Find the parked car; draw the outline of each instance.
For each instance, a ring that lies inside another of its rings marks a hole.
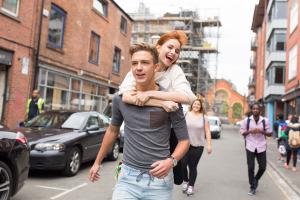
[[[61,170],[65,176],[73,176],[77,174],[82,163],[95,159],[102,142],[106,130],[111,120],[106,116],[97,112],[92,111],[86,112],[64,111],[50,111],[43,113],[26,123],[24,128],[19,128],[18,131],[23,132],[28,139],[31,150],[30,153],[30,169],[49,170]],[[110,160],[117,160],[119,153],[119,140],[117,140],[106,157]]]
[[[244,120],[239,120],[241,121],[237,121],[235,124],[235,125],[240,126],[242,125],[240,124],[242,124]]]
[[[208,116],[208,118],[210,130],[212,137],[213,138],[220,138],[221,134],[222,127],[220,118],[215,116]]]
[[[12,196],[16,194],[22,187],[24,183],[28,176],[29,168],[29,148],[27,140],[23,134],[19,132],[14,132],[1,126],[0,131],[0,200],[8,200]]]

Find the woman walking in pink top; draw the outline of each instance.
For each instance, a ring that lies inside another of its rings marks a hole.
[[[201,99],[197,99],[193,102],[189,111],[186,115],[186,119],[188,131],[188,133],[190,140],[190,147],[187,153],[182,160],[183,176],[183,192],[187,194],[188,196],[194,194],[194,186],[197,176],[197,166],[203,152],[205,144],[205,139],[206,137],[207,148],[207,152],[210,154],[212,151],[211,138],[211,134],[209,128],[209,124],[204,111],[203,102]],[[190,169],[188,174],[187,166]]]

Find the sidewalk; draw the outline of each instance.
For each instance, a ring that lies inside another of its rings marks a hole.
[[[285,180],[285,181],[290,187],[295,192],[300,196],[300,163],[298,160],[297,165],[297,171],[295,172],[292,171],[284,168],[284,166],[283,168],[284,162],[278,160],[278,153],[276,140],[272,138],[271,138],[269,139],[268,140],[268,148],[267,155],[268,167],[272,167],[278,174],[281,178]],[[292,160],[290,163],[290,166],[292,166]],[[286,158],[284,158],[284,161],[286,161]]]

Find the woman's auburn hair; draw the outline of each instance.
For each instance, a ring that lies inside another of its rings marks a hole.
[[[180,45],[181,46],[187,44],[188,38],[184,31],[176,30],[177,31],[172,31],[162,35],[158,41],[157,44],[158,45],[162,46],[165,42],[171,39],[175,39],[179,41]]]
[[[197,101],[200,102],[201,107],[199,111],[201,113],[206,114],[206,112],[204,108],[204,101],[202,99],[198,98],[194,100],[191,105],[189,111],[192,111],[193,107],[192,109],[194,103]]]

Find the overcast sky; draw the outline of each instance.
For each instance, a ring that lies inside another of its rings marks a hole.
[[[124,11],[130,13],[136,11],[140,2],[144,2],[146,6],[150,8],[150,12],[156,15],[161,15],[168,12],[178,13],[181,9],[185,10],[186,9],[196,10],[197,9],[200,15],[219,15],[222,26],[220,30],[221,36],[219,43],[219,49],[220,53],[218,59],[218,77],[230,80],[241,94],[247,94],[247,86],[250,74],[251,74],[250,65],[250,43],[252,35],[251,26],[253,15],[254,7],[258,0],[115,0]]]

